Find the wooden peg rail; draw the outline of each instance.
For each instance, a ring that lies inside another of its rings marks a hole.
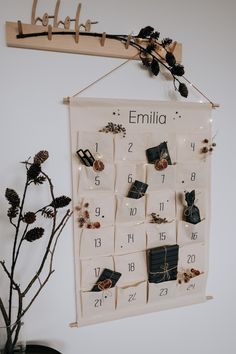
[[[16,22],[6,22],[6,42],[9,47],[13,47],[40,50],[53,51],[71,53],[92,55],[128,59],[139,59],[139,50],[130,45],[130,41],[135,40],[137,44],[145,48],[148,44],[148,41],[136,38],[131,35],[126,36],[126,40],[122,41],[115,39],[116,35],[110,35],[105,32],[101,33],[97,33],[91,32],[92,25],[98,22],[87,19],[84,23],[80,22],[81,8],[81,4],[78,4],[75,17],[71,19],[68,15],[64,20],[59,19],[60,0],[56,1],[54,12],[53,14],[44,13],[41,17],[36,15],[38,0],[33,1],[31,16],[31,24],[25,24],[20,21]],[[168,50],[174,53],[177,62],[180,63],[182,59],[182,44],[174,42],[169,46]],[[156,51],[160,58],[165,56],[165,50],[159,45]]]

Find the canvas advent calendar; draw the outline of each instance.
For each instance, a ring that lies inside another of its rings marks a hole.
[[[131,316],[205,301],[208,266],[210,215],[210,166],[212,137],[211,132],[211,104],[197,103],[112,99],[74,98],[70,103],[71,140],[74,216],[74,236],[76,275],[77,324],[79,326]]]

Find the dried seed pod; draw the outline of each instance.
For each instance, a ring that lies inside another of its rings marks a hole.
[[[187,98],[188,94],[188,90],[186,85],[184,83],[180,83],[179,85],[179,89],[178,90],[182,97],[183,97]]]
[[[165,58],[165,59],[169,66],[173,67],[176,63],[176,61],[175,57],[171,52],[167,52]]]

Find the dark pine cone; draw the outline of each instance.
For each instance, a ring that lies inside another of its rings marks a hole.
[[[32,180],[36,179],[39,175],[41,171],[41,169],[40,165],[34,163],[34,164],[31,165],[28,170],[27,173],[28,180]]]
[[[49,205],[57,209],[58,208],[62,208],[68,205],[71,201],[72,200],[68,197],[64,196],[60,196],[60,197],[54,199],[54,201]]]
[[[160,32],[156,31],[154,32],[149,36],[153,39],[157,39],[156,40],[159,38],[160,34]]]
[[[48,151],[44,150],[40,151],[34,156],[34,164],[38,164],[39,165],[46,161],[48,159],[49,155]]]
[[[170,52],[167,52],[165,58],[165,59],[169,66],[171,66],[171,67],[175,65],[176,64],[176,60],[174,55]]]
[[[178,90],[181,95],[182,96],[186,98],[188,95],[188,91],[187,87],[184,83],[180,83],[179,86],[179,90]]]
[[[10,205],[11,203],[12,207],[19,207],[20,203],[20,199],[17,193],[12,189],[7,188],[5,192],[5,196],[9,203]]]
[[[29,212],[25,213],[25,214],[23,218],[23,221],[27,224],[31,224],[35,222],[36,218],[36,214],[33,212]]]
[[[179,76],[183,76],[185,72],[184,70],[184,66],[180,64],[177,64],[173,66],[171,70],[171,73],[174,75]]]
[[[154,28],[150,26],[146,26],[145,28],[142,28],[137,36],[139,38],[146,38],[150,36],[154,30]]]
[[[42,237],[44,233],[44,229],[39,227],[35,227],[37,228],[34,228],[28,231],[25,236],[25,240],[29,241],[27,242],[32,242]]]
[[[17,207],[13,207],[13,206],[9,208],[7,214],[7,215],[10,219],[14,218],[18,215],[19,209]]]
[[[159,64],[157,60],[153,59],[152,64],[151,62],[151,67],[150,67],[153,74],[153,75],[157,76],[159,73],[160,69]]]

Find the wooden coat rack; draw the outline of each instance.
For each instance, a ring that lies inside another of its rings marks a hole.
[[[80,22],[81,10],[81,4],[78,5],[75,17],[71,19],[68,15],[63,21],[59,19],[60,0],[57,0],[55,5],[54,14],[50,16],[46,11],[42,17],[37,16],[37,8],[38,0],[34,0],[32,5],[31,24],[25,24],[20,21],[16,22],[6,22],[6,42],[9,47],[14,47],[41,50],[92,55],[128,59],[139,59],[140,50],[130,45],[131,40],[144,48],[148,45],[148,41],[131,35],[110,35],[105,32],[101,33],[91,32],[91,27],[98,22],[87,19],[84,23]],[[174,42],[167,48],[170,52],[174,53],[177,63],[180,63],[182,58],[182,44]],[[156,52],[159,58],[165,57],[165,49],[161,46],[157,46]],[[123,39],[117,41],[118,37]]]

